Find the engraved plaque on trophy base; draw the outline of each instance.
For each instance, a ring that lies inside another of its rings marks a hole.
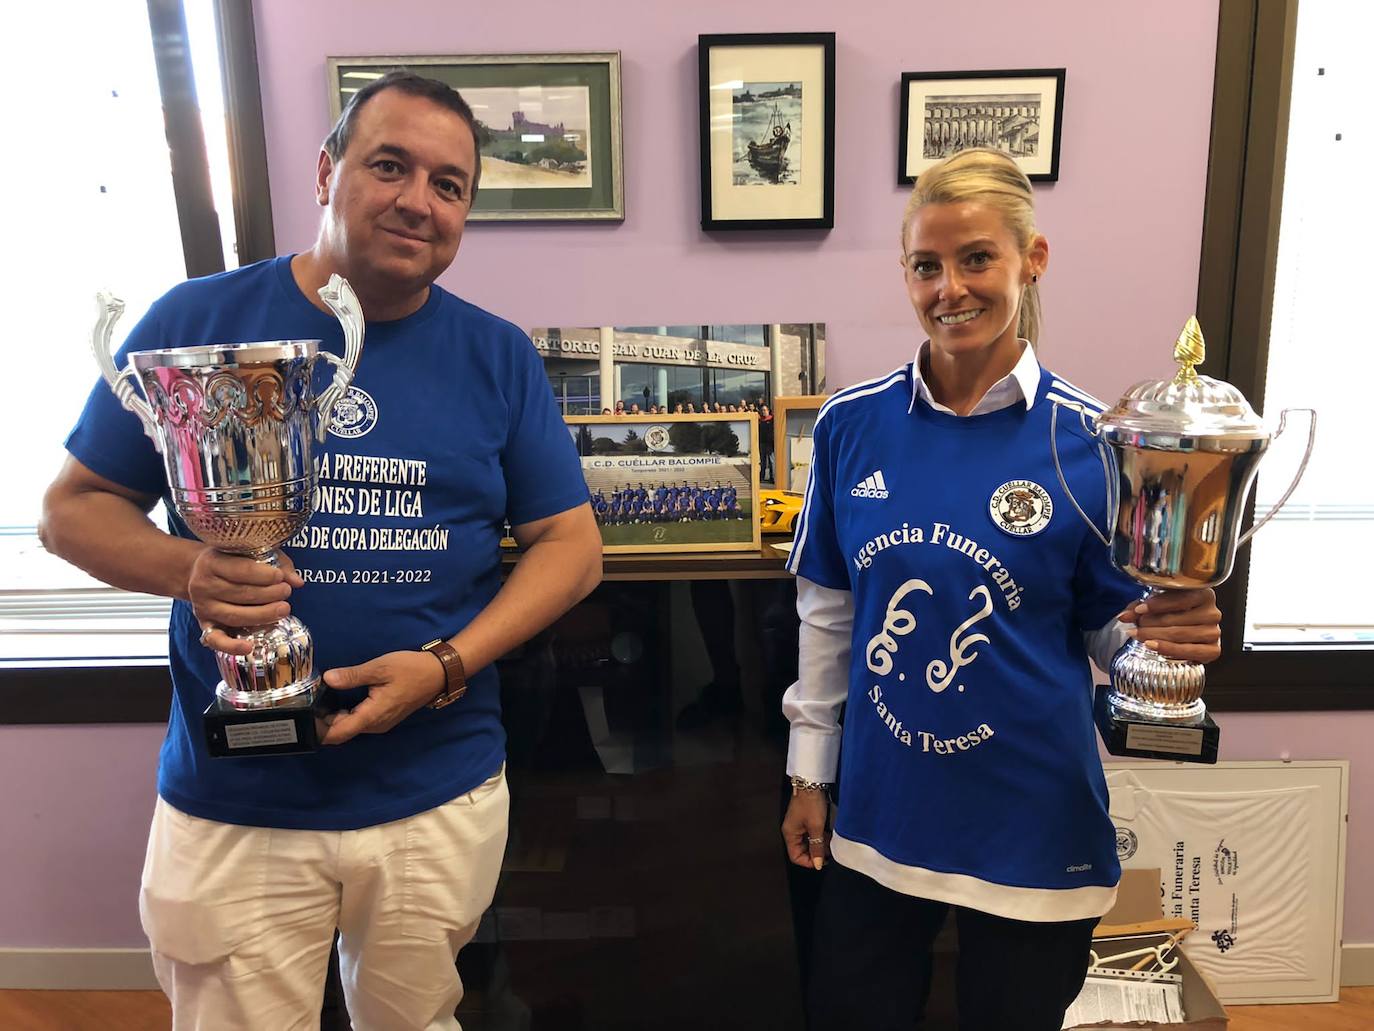
[[[212,757],[245,757],[312,753],[320,748],[322,710],[319,704],[309,704],[307,695],[303,695],[301,705],[261,709],[239,709],[224,707],[216,700],[204,711],[203,722],[208,751]]]
[[[304,527],[312,515],[316,482],[312,450],[325,441],[337,403],[346,395],[361,356],[365,322],[360,304],[346,280],[334,274],[318,295],[339,320],[345,341],[343,358],[321,348],[320,340],[283,340],[185,346],[133,352],[124,371],[117,368],[109,351],[113,326],[124,304],[106,293],[98,297],[99,318],[92,336],[92,348],[105,380],[123,405],[136,415],[162,456],[175,512],[198,539],[219,550],[276,566],[276,551]],[[315,668],[313,638],[302,620],[290,614],[269,624],[231,631],[240,641],[252,641],[251,652],[213,652],[222,678],[202,721],[209,754],[216,757],[259,756],[315,752],[321,737],[317,702],[323,695]],[[335,366],[331,384],[316,397],[312,378],[318,358]]]
[[[1199,724],[1190,725],[1149,722],[1113,714],[1108,705],[1109,685],[1096,685],[1094,699],[1094,719],[1107,751],[1114,756],[1170,760],[1214,765],[1218,760],[1220,729],[1207,713]]]

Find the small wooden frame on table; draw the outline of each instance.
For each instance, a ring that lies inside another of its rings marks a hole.
[[[446,83],[463,95],[478,124],[482,165],[479,187],[468,219],[475,221],[550,221],[583,220],[622,221],[624,216],[620,70],[620,52],[330,57],[327,62],[330,111],[334,122],[352,94],[390,70],[405,69]]]
[[[758,551],[762,543],[755,508],[759,490],[758,432],[757,417],[749,412],[705,415],[569,416],[565,418],[580,459],[606,553]]]
[[[774,475],[778,489],[800,492],[805,492],[812,458],[812,440],[815,421],[821,407],[828,399],[829,395],[803,395],[799,396],[778,396],[773,398],[775,460]]]
[[[701,176],[701,222],[703,230],[782,229],[831,229],[834,222],[835,106],[835,33],[785,33],[699,36],[699,77]]]
[[[912,185],[924,170],[961,149],[987,146],[1009,154],[1032,182],[1058,180],[1065,68],[1006,71],[906,72],[901,77],[898,161],[898,184]]]

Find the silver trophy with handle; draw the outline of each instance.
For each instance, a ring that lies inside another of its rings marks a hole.
[[[1195,372],[1205,355],[1204,339],[1196,318],[1190,318],[1174,347],[1179,371],[1171,380],[1141,382],[1130,388],[1112,409],[1095,416],[1079,405],[1057,401],[1051,418],[1051,446],[1059,482],[1075,509],[1109,550],[1112,564],[1147,589],[1146,598],[1165,589],[1216,587],[1230,577],[1237,549],[1281,509],[1298,485],[1310,457],[1315,436],[1316,414],[1312,409],[1283,409],[1277,429],[1272,435],[1236,387]],[[1112,659],[1109,688],[1099,690],[1093,714],[1110,754],[1209,763],[1216,763],[1220,731],[1201,700],[1206,676],[1202,664],[1167,657],[1133,639]],[[1096,440],[1107,481],[1109,527],[1105,534],[1082,510],[1064,478],[1057,450],[1059,408],[1074,410],[1086,431]],[[1288,415],[1295,411],[1309,413],[1308,445],[1293,481],[1276,504],[1244,533],[1240,532],[1248,498],[1265,451],[1285,430]]]
[[[346,395],[361,356],[365,323],[359,303],[346,280],[335,274],[318,294],[344,327],[344,357],[321,349],[319,340],[290,340],[193,346],[131,353],[128,367],[117,370],[110,349],[112,330],[124,303],[104,292],[97,296],[99,313],[91,344],[103,377],[123,406],[135,414],[163,457],[172,502],[179,517],[200,540],[220,550],[276,566],[276,550],[295,535],[311,517],[316,484],[313,447],[324,442],[337,403]],[[313,752],[319,741],[315,704],[322,692],[309,631],[293,614],[271,624],[229,631],[231,635],[254,644],[250,655],[214,652],[221,678],[204,716],[207,747],[217,757]],[[313,384],[315,365],[321,357],[335,366],[331,383],[316,397]]]

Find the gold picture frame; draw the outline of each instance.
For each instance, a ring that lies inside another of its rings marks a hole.
[[[774,419],[774,479],[777,489],[805,492],[811,461],[811,440],[816,417],[830,395],[774,396],[772,407]]]
[[[625,416],[565,416],[580,460],[606,553],[647,553],[757,551],[762,547],[757,509],[759,493],[758,421],[753,412],[716,414]]]

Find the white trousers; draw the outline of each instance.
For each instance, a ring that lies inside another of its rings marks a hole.
[[[327,965],[336,928],[339,932],[342,982],[354,1031],[452,1031],[460,1026],[452,1015],[463,993],[454,960],[493,898],[506,842],[510,795],[502,771],[473,791],[408,819],[353,831],[306,831],[238,826],[193,817],[157,800],[139,894],[142,923],[151,945],[157,979],[171,1002],[175,1031],[288,1031],[318,1027]]]

